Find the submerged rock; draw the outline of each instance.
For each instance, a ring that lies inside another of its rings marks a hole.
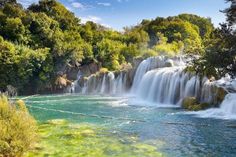
[[[128,135],[122,132],[115,134],[111,132],[108,128],[102,127],[92,124],[87,124],[81,123],[75,124],[71,123],[63,124],[68,121],[61,119],[57,119],[55,120],[50,120],[46,125],[42,123],[39,127],[39,132],[42,138],[39,144],[38,149],[33,150],[25,155],[29,157],[34,156],[89,156],[112,157],[112,156],[119,157],[139,156],[160,157],[164,155],[157,151],[157,147],[155,145],[147,144],[143,142],[139,141],[137,137],[134,137],[136,140],[131,139]]]
[[[64,119],[54,119],[52,120],[48,120],[47,122],[48,124],[59,125],[63,125],[68,123],[69,122]]]

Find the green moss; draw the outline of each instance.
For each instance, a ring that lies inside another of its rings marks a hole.
[[[104,74],[108,72],[108,69],[106,68],[101,68],[99,71],[99,73]]]
[[[113,133],[105,128],[89,124],[72,124],[67,122],[63,120],[52,120],[47,123],[41,124],[39,127],[39,131],[42,138],[38,146],[35,150],[28,153],[25,157],[42,156],[56,157],[59,156],[75,156],[85,157],[89,156],[104,157],[110,157],[114,156],[119,157],[138,157],[136,156],[145,157],[155,157],[164,156],[158,152],[156,147],[152,145],[144,143],[138,142],[138,137],[134,136],[122,135]]]
[[[195,97],[188,97],[184,99],[182,105],[183,108],[188,110],[191,111],[197,111],[206,109],[210,107],[211,105],[208,103],[199,103]]]
[[[194,97],[188,97],[184,99],[182,105],[184,109],[186,109],[191,110],[191,109],[194,105],[198,104],[197,99]]]

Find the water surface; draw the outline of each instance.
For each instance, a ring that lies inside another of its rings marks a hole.
[[[187,114],[182,114],[183,110],[176,108],[158,108],[154,106],[149,106],[145,103],[141,105],[129,105],[128,98],[124,97],[87,96],[79,95],[48,95],[42,96],[32,97],[26,100],[28,106],[30,111],[39,122],[42,123],[54,119],[64,119],[73,124],[87,124],[94,125],[105,128],[109,133],[115,133],[113,137],[120,139],[133,136],[136,137],[138,142],[154,147],[156,152],[160,152],[165,156],[170,156],[183,157],[187,156],[198,157],[205,156],[224,157],[222,156],[233,157],[236,155],[236,121],[232,120],[224,120],[208,118],[200,118]],[[127,149],[126,151],[130,152],[134,151],[132,147],[128,147],[129,143],[126,143]],[[150,152],[150,156],[155,156],[155,155]]]

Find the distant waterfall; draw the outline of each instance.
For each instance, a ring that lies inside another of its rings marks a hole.
[[[72,89],[78,89],[74,92],[85,94],[111,94],[109,95],[118,94],[123,94],[127,91],[126,82],[127,78],[127,74],[125,72],[121,72],[117,74],[116,74],[113,72],[107,72],[109,73],[99,74],[95,74],[91,75],[83,80],[82,83],[82,85],[79,85],[79,80],[76,80],[74,83],[76,87],[72,87]]]

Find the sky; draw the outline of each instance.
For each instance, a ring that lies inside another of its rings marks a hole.
[[[83,23],[87,21],[92,21],[119,31],[122,31],[122,28],[129,26],[133,26],[139,23],[144,19],[154,19],[159,16],[159,17],[163,17],[174,16],[183,13],[190,13],[205,17],[210,17],[215,26],[219,26],[219,23],[224,22],[225,18],[224,14],[219,11],[222,10],[230,6],[223,0],[57,0],[62,3],[66,8],[75,13],[76,16],[80,18]],[[39,0],[17,0],[25,7],[29,6],[32,3],[37,3]]]

